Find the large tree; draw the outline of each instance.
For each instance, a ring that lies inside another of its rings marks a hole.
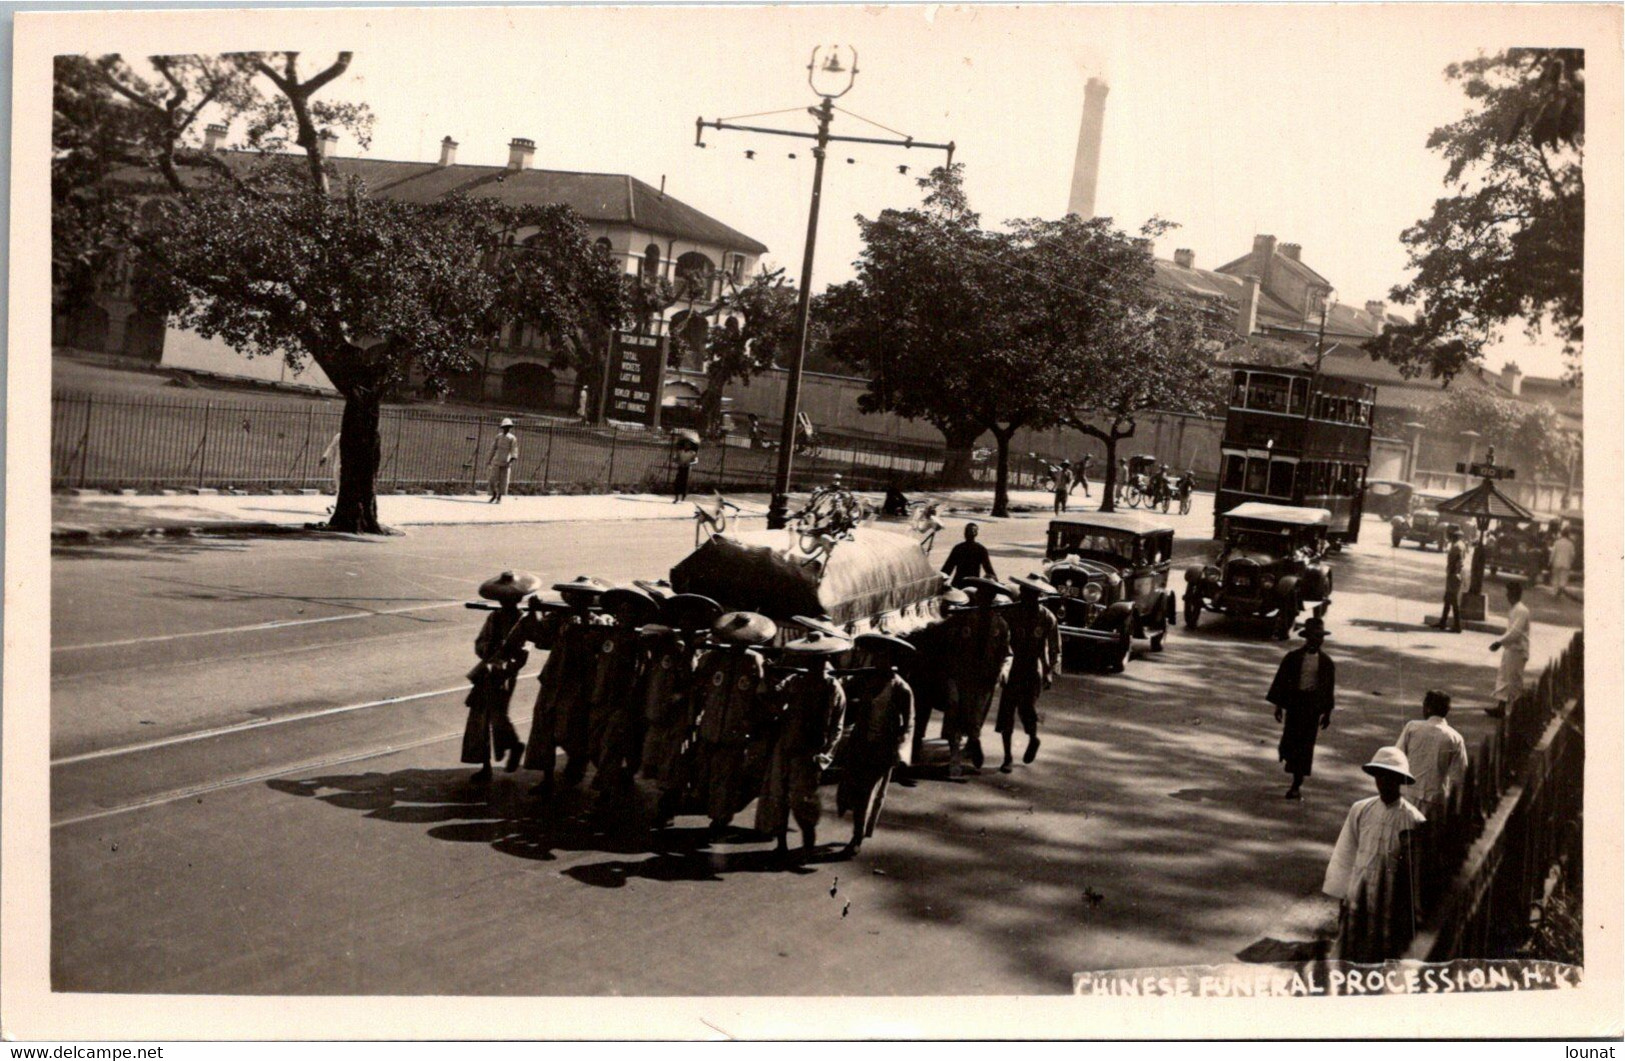
[[[298,53],[232,57],[253,78],[254,102],[239,109],[248,117],[248,142],[264,151],[259,164],[248,168],[205,155],[191,165],[173,149],[154,151],[167,193],[162,210],[129,236],[140,252],[136,291],[140,303],[207,337],[218,337],[246,356],[280,356],[295,366],[314,361],[344,398],[339,493],[329,527],[352,532],[379,532],[374,483],[381,456],[378,425],[382,397],[415,366],[435,377],[474,366],[471,353],[504,320],[532,323],[595,364],[602,336],[626,311],[620,272],[571,210],[561,206],[510,207],[490,199],[456,197],[421,205],[370,196],[357,179],[338,180],[322,152],[321,133],[331,123],[364,133],[367,117],[363,107],[318,101],[315,94],[349,68],[348,52],[308,79],[300,74]],[[166,110],[189,86],[166,77],[144,80],[123,63],[101,64],[110,89],[130,101],[141,97]],[[159,124],[160,136],[172,136],[173,125]]]
[[[995,438],[997,466],[993,514],[1008,513],[1008,459],[1010,439],[1023,427],[1039,428],[1053,424],[1075,331],[1060,306],[1071,281],[1057,276],[1035,276],[1032,270],[1047,267],[1044,242],[1053,236],[1041,223],[1019,223],[1009,232],[986,231],[964,195],[959,167],[939,168],[919,183],[926,194],[922,206],[858,219],[864,243],[855,280],[830,289],[821,301],[820,316],[830,330],[831,354],[867,375],[870,386],[859,402],[864,411],[887,411],[932,423],[947,439],[949,457],[944,470],[945,485],[958,485],[967,474],[975,441],[986,432]]]
[[[694,329],[677,340],[694,344],[704,363],[705,382],[699,405],[701,428],[708,435],[721,429],[724,391],[733,382],[748,383],[753,376],[773,366],[795,343],[798,290],[784,278],[783,269],[758,273],[745,284],[732,287],[713,307],[706,327]]]
[[[1432,213],[1401,233],[1416,277],[1392,290],[1393,299],[1424,305],[1411,325],[1393,327],[1365,347],[1376,357],[1393,362],[1408,377],[1428,375],[1446,382],[1481,359],[1484,350],[1511,322],[1521,322],[1532,338],[1545,326],[1561,340],[1575,376],[1583,337],[1584,147],[1584,52],[1574,49],[1516,48],[1449,66],[1445,76],[1460,84],[1472,107],[1462,119],[1434,130],[1427,143],[1449,162],[1445,180],[1452,193],[1435,201]]]
[[[1516,468],[1520,477],[1566,479],[1572,460],[1578,455],[1579,438],[1564,427],[1560,414],[1550,405],[1529,402],[1475,388],[1455,390],[1421,416],[1427,431],[1453,440],[1469,429],[1478,434],[1477,444],[1497,449],[1497,463]]]

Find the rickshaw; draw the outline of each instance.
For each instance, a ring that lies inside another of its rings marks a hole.
[[[1124,487],[1123,499],[1132,508],[1137,508],[1143,503],[1148,509],[1160,502],[1164,513],[1168,510],[1168,490],[1157,491],[1158,459],[1155,455],[1142,454],[1130,457],[1128,467],[1129,473],[1127,482]]]

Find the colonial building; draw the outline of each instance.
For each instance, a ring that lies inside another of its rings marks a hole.
[[[534,168],[535,142],[520,137],[511,141],[506,166],[459,164],[458,143],[446,137],[436,162],[412,162],[331,156],[329,160],[339,177],[361,177],[371,194],[419,204],[458,193],[516,204],[564,204],[579,213],[599,244],[609,250],[628,273],[659,276],[671,281],[678,300],[652,326],[662,333],[689,314],[703,315],[713,310],[728,284],[749,277],[766,248],[764,244],[666,193],[631,175],[558,171]],[[95,305],[57,314],[54,343],[80,349],[122,355],[198,371],[331,389],[324,375],[313,364],[295,376],[278,362],[246,359],[221,343],[177,330],[138,311],[130,297],[128,268],[112,270]],[[574,411],[580,401],[572,372],[554,366],[548,338],[529,325],[507,325],[491,348],[473,352],[479,366],[448,382],[460,398],[498,400],[504,405]],[[221,149],[226,128],[210,126],[205,146],[230,164],[250,165],[258,155]],[[131,194],[162,194],[150,177],[132,180]],[[330,151],[337,139],[323,141]]]

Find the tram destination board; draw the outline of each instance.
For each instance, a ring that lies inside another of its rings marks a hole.
[[[610,419],[658,426],[665,352],[664,337],[626,332],[615,332],[611,351],[607,414]]]

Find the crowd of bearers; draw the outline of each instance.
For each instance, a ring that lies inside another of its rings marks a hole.
[[[837,767],[836,810],[852,817],[852,834],[842,853],[854,855],[874,832],[891,779],[913,785],[903,770],[915,760],[934,696],[942,708],[953,777],[962,776],[961,747],[981,766],[980,733],[1000,682],[1014,668],[996,728],[1004,736],[1006,772],[1011,768],[1010,736],[1018,719],[1028,735],[1027,762],[1037,753],[1037,699],[1053,675],[1059,650],[1056,620],[1041,601],[1056,591],[1036,576],[1018,580],[1020,591],[984,578],[968,579],[969,592],[948,589],[942,598],[945,620],[902,638],[874,632],[853,636],[816,618],[797,618],[806,635],[773,649],[780,632],[773,620],[753,612],[724,613],[716,602],[656,582],[614,587],[587,575],[556,585],[557,602],[534,597],[540,582],[532,575],[507,571],[479,587],[481,596],[497,603],[478,634],[461,757],[480,766],[475,782],[490,782],[493,758],[511,772],[522,766],[543,774],[534,795],[580,785],[591,767],[595,808],[630,810],[636,776],[654,782],[653,825],[665,828],[680,814],[704,814],[713,837],[725,835],[737,815],[756,802],[755,830],[788,856],[790,823],[799,831],[802,858],[814,851],[822,808],[819,782],[831,765]],[[530,643],[550,651],[541,673],[528,745],[520,740],[507,710]],[[930,695],[917,696],[911,674]]]

